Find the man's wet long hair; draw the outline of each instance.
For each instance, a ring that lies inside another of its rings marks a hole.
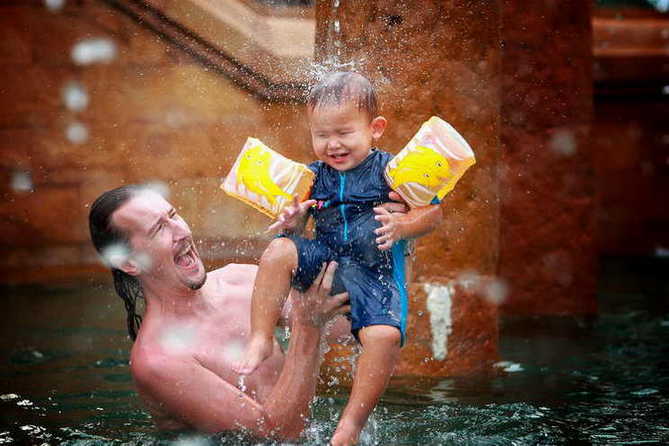
[[[125,185],[106,192],[97,198],[91,207],[89,215],[89,225],[92,242],[99,254],[104,255],[106,249],[117,247],[131,252],[130,242],[127,235],[112,225],[111,218],[115,211],[142,189],[137,185]],[[142,319],[140,315],[136,313],[137,309],[137,299],[144,299],[143,290],[138,279],[112,266],[111,270],[116,292],[124,302],[127,314],[127,327],[130,338],[135,341]]]

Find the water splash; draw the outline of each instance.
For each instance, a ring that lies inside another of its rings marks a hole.
[[[242,358],[244,353],[244,347],[242,343],[238,341],[232,341],[227,343],[223,348],[223,355],[227,362],[231,363],[235,363],[240,362]]]
[[[117,52],[116,44],[111,39],[105,38],[91,38],[87,39],[84,39],[75,44],[72,49],[71,56],[74,63],[78,65],[89,65],[95,63],[106,63],[110,62],[116,58]]]
[[[207,437],[200,435],[195,435],[193,436],[188,436],[184,438],[181,438],[169,443],[173,446],[207,446],[213,444]]]
[[[490,303],[495,305],[499,305],[505,301],[509,293],[509,288],[507,283],[502,279],[497,278],[490,281],[484,286],[483,293],[484,298]]]
[[[191,327],[183,325],[173,325],[164,329],[163,330],[159,341],[163,349],[169,352],[177,353],[190,350],[195,340],[195,332]]]
[[[510,373],[524,371],[524,369],[521,364],[512,362],[510,361],[501,361],[494,364],[494,367],[500,368],[504,371]]]
[[[245,382],[246,375],[242,375],[240,374],[238,378],[237,386],[241,392],[245,393],[247,389]]]
[[[143,191],[157,194],[161,196],[165,199],[168,200],[170,196],[170,189],[168,184],[162,181],[156,180],[145,183],[143,187]]]
[[[68,109],[77,112],[84,110],[88,105],[89,101],[89,97],[84,86],[80,82],[72,81],[66,84],[62,91],[62,98],[65,105]]]
[[[32,192],[34,189],[31,173],[28,171],[21,170],[17,170],[12,173],[10,185],[13,191],[18,192]]]
[[[57,12],[61,10],[64,6],[65,4],[65,0],[44,0],[45,7],[52,12]]]
[[[567,129],[561,129],[554,132],[549,141],[549,148],[556,153],[565,156],[570,156],[577,152],[577,145],[575,137],[572,131]]]
[[[89,137],[89,133],[88,129],[85,124],[78,121],[75,121],[68,125],[65,131],[65,135],[68,140],[74,144],[82,144],[87,141]]]
[[[669,10],[669,0],[647,0],[650,4],[654,6],[659,12],[668,12]]]
[[[127,261],[129,257],[130,253],[128,249],[125,245],[121,244],[114,244],[105,248],[101,253],[101,259],[107,267],[118,267]]]

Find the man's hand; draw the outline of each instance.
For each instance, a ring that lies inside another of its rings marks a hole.
[[[337,267],[337,262],[332,262],[323,266],[320,272],[309,289],[301,296],[293,300],[293,310],[296,322],[320,328],[329,320],[339,314],[344,314],[350,311],[350,304],[348,304],[348,293],[343,293],[332,296],[330,295],[334,274]]]
[[[409,207],[401,196],[395,191],[391,191],[389,194],[389,199],[392,200],[381,204],[380,207],[384,208],[388,211],[392,213],[397,213],[404,214],[408,212],[410,208]]]
[[[400,240],[402,237],[400,233],[400,224],[399,219],[406,214],[398,213],[393,213],[382,206],[378,206],[373,209],[375,213],[375,219],[381,223],[381,227],[377,228],[374,232],[377,236],[376,241],[378,248],[383,251],[391,249],[395,241]]]
[[[303,223],[308,209],[316,203],[316,200],[306,200],[300,204],[297,197],[294,197],[292,203],[284,208],[278,217],[276,221],[267,228],[267,232],[294,231]]]

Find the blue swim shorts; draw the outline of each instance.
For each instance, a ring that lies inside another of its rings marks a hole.
[[[294,242],[298,253],[298,267],[292,279],[292,286],[299,291],[304,291],[309,288],[317,276],[323,264],[334,260],[338,262],[338,267],[333,281],[332,294],[338,294],[345,291],[349,293],[351,308],[350,318],[352,326],[352,333],[357,337],[359,329],[372,325],[389,325],[397,328],[401,334],[401,345],[405,341],[408,306],[405,272],[405,255],[406,241],[395,243],[388,257],[388,261],[381,264],[369,265],[359,258],[337,252],[321,240],[304,238],[299,236],[285,236]]]

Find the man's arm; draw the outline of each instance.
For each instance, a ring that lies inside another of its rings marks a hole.
[[[294,317],[291,341],[279,379],[263,405],[256,401],[205,367],[194,358],[180,360],[162,355],[133,354],[132,372],[139,389],[161,403],[168,412],[175,415],[195,429],[207,432],[244,429],[257,436],[296,439],[302,431],[309,412],[309,405],[314,395],[319,365],[319,346],[322,328],[325,322],[334,315],[349,311],[350,307],[342,305],[349,297],[345,294],[329,297],[334,268],[332,264],[321,273],[307,293],[293,306]]]
[[[393,213],[380,206],[373,209],[376,214],[375,219],[383,225],[374,232],[378,236],[376,240],[379,249],[384,250],[390,249],[395,241],[402,239],[416,238],[424,235],[434,230],[441,222],[443,218],[441,209],[439,203],[427,206],[411,209],[406,213]]]

